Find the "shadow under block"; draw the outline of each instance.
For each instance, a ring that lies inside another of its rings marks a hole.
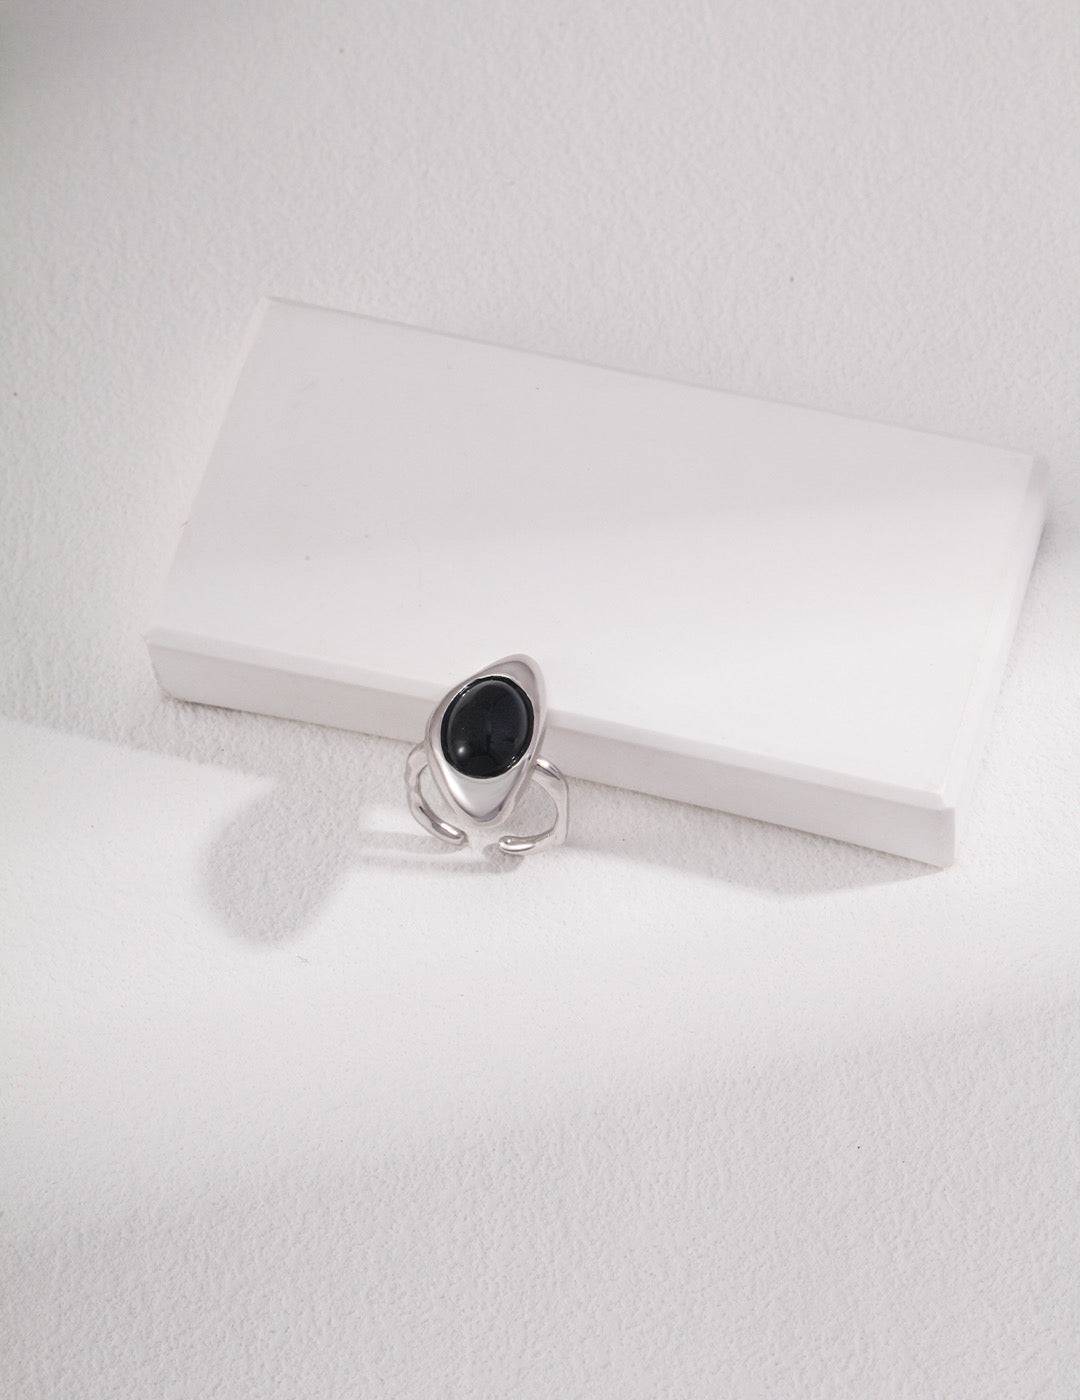
[[[147,641],[161,687],[180,698],[418,741],[431,705],[456,680],[501,655],[524,650],[541,662],[552,707],[545,753],[571,775],[782,824],[939,865],[949,864],[1045,514],[1045,477],[1030,455],[523,352],[342,313],[269,300],[255,315],[238,381]]]

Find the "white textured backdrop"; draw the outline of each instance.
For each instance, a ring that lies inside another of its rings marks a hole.
[[[0,466],[2,1058],[3,1393],[22,1400],[680,1397],[1076,1397],[1080,1392],[1080,418],[1080,14],[1072,0],[597,3],[593,0],[7,5],[0,65]],[[165,702],[155,691],[139,635],[200,474],[248,311],[264,292],[1040,451],[1052,465],[1054,501],[959,866],[944,873],[739,820],[577,784],[574,845],[519,867],[433,854],[401,812],[398,745]]]

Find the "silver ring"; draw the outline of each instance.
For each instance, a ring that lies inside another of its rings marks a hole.
[[[534,780],[554,802],[555,819],[546,829],[531,835],[503,834],[497,844],[502,853],[517,855],[563,843],[568,830],[568,788],[559,770],[539,753],[546,722],[545,686],[537,663],[525,655],[511,655],[473,674],[448,691],[429,717],[424,740],[411,751],[406,762],[405,781],[409,808],[417,822],[432,835],[455,847],[467,843],[466,830],[436,814],[422,794],[421,778],[428,769],[454,817],[482,825],[509,823],[529,781]]]

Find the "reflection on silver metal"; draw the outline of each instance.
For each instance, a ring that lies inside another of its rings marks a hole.
[[[546,723],[546,700],[543,680],[537,663],[523,654],[504,658],[470,676],[448,691],[429,717],[424,740],[411,751],[406,762],[405,780],[409,808],[417,822],[430,834],[457,848],[467,844],[467,834],[462,828],[436,814],[421,792],[421,778],[429,769],[440,793],[454,816],[482,825],[505,823],[511,819],[531,778],[552,799],[556,817],[550,826],[532,835],[502,835],[497,844],[502,853],[517,855],[563,843],[568,829],[568,791],[565,779],[539,752]],[[487,679],[504,680],[523,693],[531,710],[531,722],[525,747],[502,772],[490,777],[470,776],[453,763],[444,746],[444,722],[453,703],[478,682]]]

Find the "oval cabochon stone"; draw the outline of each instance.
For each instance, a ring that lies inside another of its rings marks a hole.
[[[444,757],[456,771],[473,778],[492,778],[506,773],[525,753],[532,738],[534,719],[531,702],[519,685],[503,677],[490,676],[477,679],[464,688],[454,699],[445,712],[441,729],[441,744]]]

